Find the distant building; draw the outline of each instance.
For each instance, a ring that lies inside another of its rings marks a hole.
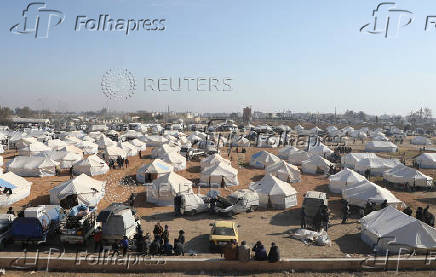
[[[250,123],[252,119],[252,111],[251,107],[246,107],[243,109],[243,113],[242,118],[243,116],[243,122],[246,123]]]

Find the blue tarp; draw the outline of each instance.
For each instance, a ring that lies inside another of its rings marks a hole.
[[[11,234],[13,239],[39,239],[44,238],[45,235],[43,229],[41,222],[36,218],[17,217],[13,222],[12,225],[11,230]]]
[[[5,181],[5,180],[0,178],[0,187],[4,188],[8,188],[13,189],[17,187],[9,182]]]

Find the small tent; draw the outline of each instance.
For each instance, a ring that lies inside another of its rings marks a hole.
[[[126,155],[129,156],[136,156],[138,153],[138,148],[130,143],[131,142],[126,141],[124,142],[120,142],[118,143],[118,147],[119,147],[126,152]]]
[[[12,172],[10,172],[0,175],[0,187],[3,188],[8,187],[12,189],[12,194],[4,193],[0,194],[0,206],[9,206],[29,196],[32,184],[32,182],[29,182],[23,178],[17,175]]]
[[[146,149],[146,143],[141,141],[138,139],[134,139],[130,141],[131,144],[136,147],[138,152],[141,151],[145,151]]]
[[[292,183],[300,182],[301,180],[301,175],[300,171],[297,167],[282,160],[278,162],[268,166],[266,169],[266,173],[276,177],[285,182]]]
[[[343,167],[348,167],[346,168],[354,169],[356,165],[361,159],[370,158],[378,158],[376,154],[374,153],[350,153],[343,155],[341,158],[341,163]]]
[[[365,146],[365,151],[369,152],[378,153],[384,152],[387,153],[392,153],[397,151],[397,146],[391,142],[389,141],[369,141]]]
[[[152,182],[152,186],[148,188],[147,193],[147,201],[154,204],[162,206],[167,206],[174,205],[174,197],[179,193],[185,192],[188,193],[192,192],[192,182],[185,178],[172,171],[165,174],[156,179]]]
[[[252,155],[250,159],[250,165],[256,168],[259,168],[264,169],[268,166],[277,162],[281,160],[276,156],[275,155],[264,150],[263,150]]]
[[[287,160],[288,160],[291,154],[295,152],[299,151],[299,149],[295,147],[291,146],[288,146],[284,147],[278,151],[278,155],[277,155],[280,159]]]
[[[35,156],[28,157],[24,156],[16,156],[8,165],[8,170],[11,171],[20,176],[27,177],[38,177],[51,176],[55,176],[56,170],[56,166],[59,166],[59,163],[47,157]]]
[[[109,171],[109,167],[104,160],[103,160],[96,155],[91,155],[84,159],[83,159],[75,164],[74,164],[73,168],[73,172],[75,175],[79,175],[83,173],[89,176],[93,176],[105,174]]]
[[[288,183],[282,181],[276,177],[267,174],[259,181],[250,185],[249,188],[254,191],[258,193],[259,197],[259,208],[286,209],[297,205],[297,191]]]
[[[37,141],[18,149],[18,154],[21,156],[30,156],[39,154],[44,152],[48,152],[52,150],[52,149],[41,142]]]
[[[229,164],[225,162],[220,162],[222,163],[213,164],[210,166],[203,169],[200,175],[200,186],[220,187],[224,180],[225,186],[232,186],[239,185],[238,176],[238,170],[234,168]]]
[[[211,155],[210,155],[200,161],[200,165],[201,169],[203,169],[222,162],[226,163],[230,165],[231,165],[231,161],[223,158],[220,154],[216,153]]]
[[[329,177],[329,190],[333,193],[341,193],[343,189],[350,185],[366,180],[366,178],[351,169],[346,168],[335,174]]]
[[[75,145],[76,147],[81,149],[83,152],[83,153],[88,155],[93,154],[97,154],[98,152],[98,145],[90,141],[81,141]]]
[[[153,149],[152,152],[152,157],[154,158],[158,158],[171,152],[180,152],[180,147],[178,147],[170,146],[169,144],[165,144],[161,146]]]
[[[401,248],[405,253],[405,247],[411,253],[415,251],[418,253],[427,253],[427,251],[436,249],[436,230],[425,223],[398,210],[390,206],[378,211],[374,211],[360,220],[361,224],[361,239],[370,246],[381,252],[399,253]]]
[[[424,153],[415,158],[415,161],[419,167],[419,168],[428,169],[436,169],[436,153]]]
[[[104,196],[105,192],[105,181],[99,181],[94,179],[90,177],[85,174],[81,174],[81,175],[62,183],[54,188],[50,190],[50,204],[60,205],[66,208],[70,208],[76,205],[80,204],[84,204],[88,206],[97,206],[100,201]],[[67,204],[66,206],[61,204],[63,203]]]
[[[431,188],[433,184],[433,178],[429,176],[425,175],[419,171],[413,168],[408,167],[402,164],[400,164],[395,167],[391,169],[384,172],[383,177],[385,180],[391,183],[396,184],[406,185],[406,184],[410,187],[420,187]]]
[[[121,148],[117,146],[111,146],[106,148],[105,148],[104,152],[105,156],[105,159],[112,160],[116,160],[120,157],[122,158],[126,158],[128,153]]]
[[[302,162],[302,169],[303,173],[314,174],[325,174],[329,172],[330,168],[330,167],[334,165],[329,161],[325,159],[318,155],[315,155]]]
[[[377,157],[378,158],[368,158],[362,159],[356,164],[355,169],[358,173],[364,174],[366,170],[369,170],[371,176],[383,176],[384,171],[389,170],[402,163],[397,159],[385,159]]]
[[[320,143],[314,146],[310,145],[309,148],[308,152],[314,154],[318,155],[322,157],[328,157],[335,152],[332,151],[332,150],[322,143]]]
[[[302,150],[299,150],[291,153],[289,153],[287,161],[292,164],[295,165],[301,165],[303,161],[307,160],[316,155]]]
[[[45,156],[52,160],[56,161],[60,164],[60,168],[64,169],[68,169],[72,167],[76,162],[80,161],[83,157],[83,155],[77,154],[72,152],[60,151],[55,151],[47,153],[41,154],[39,155],[44,156]]]
[[[177,152],[170,152],[160,156],[160,159],[169,164],[173,166],[174,170],[174,171],[178,171],[185,170],[186,168],[186,158]]]
[[[141,183],[148,183],[161,176],[172,171],[173,171],[173,166],[159,159],[155,159],[154,161],[148,164],[146,164],[140,167],[137,171],[136,176],[136,180]]]
[[[432,144],[431,140],[425,137],[421,136],[418,136],[411,139],[411,144],[416,145],[430,145]]]
[[[342,197],[347,200],[350,205],[358,206],[364,208],[369,200],[370,201],[379,205],[383,203],[385,199],[389,205],[393,205],[395,207],[402,202],[393,195],[390,191],[375,184],[369,181],[365,180],[348,186],[342,191]]]

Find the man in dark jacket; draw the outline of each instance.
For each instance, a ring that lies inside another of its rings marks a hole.
[[[423,221],[424,217],[423,219],[423,211],[422,207],[418,207],[416,211],[416,219],[417,219],[421,221]]]
[[[268,261],[272,263],[278,262],[280,259],[280,252],[278,246],[273,242],[271,245],[270,252],[269,250],[268,257]]]
[[[174,255],[176,256],[180,256],[180,255],[184,256],[184,249],[183,244],[178,240],[180,239],[175,239],[174,242]]]
[[[347,220],[349,215],[350,215],[350,208],[348,204],[348,201],[344,200],[343,205],[343,211],[342,211],[343,213],[342,222],[340,223],[345,224]]]
[[[412,216],[413,211],[412,210],[410,207],[406,207],[403,211],[403,213],[407,214],[408,216]]]
[[[254,253],[255,251],[254,260],[259,261],[266,261],[268,258],[268,256],[265,248],[263,244],[259,241],[259,244],[255,244],[257,245],[253,248]]]

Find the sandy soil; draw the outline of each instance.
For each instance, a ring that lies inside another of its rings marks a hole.
[[[328,179],[322,176],[315,176],[303,175],[302,182],[294,185],[298,193],[298,206],[285,211],[259,211],[235,216],[233,220],[240,224],[240,240],[246,240],[250,246],[260,239],[267,247],[273,242],[278,243],[283,257],[343,257],[347,254],[354,256],[370,254],[370,248],[360,240],[359,229],[360,225],[357,218],[351,218],[350,222],[344,225],[340,224],[340,196],[329,193],[327,187]],[[148,148],[142,160],[137,156],[129,158],[130,164],[128,169],[112,170],[106,175],[94,177],[98,180],[107,180],[107,192],[105,197],[98,206],[100,210],[113,202],[125,202],[132,192],[137,194],[135,206],[146,232],[151,232],[156,221],[169,225],[171,241],[176,235],[179,229],[185,230],[187,242],[186,247],[189,252],[195,252],[202,256],[209,256],[218,255],[208,253],[208,243],[209,223],[218,218],[203,214],[182,218],[174,218],[172,207],[158,207],[145,202],[146,196],[146,187],[142,186],[132,187],[119,185],[119,180],[123,177],[129,175],[135,175],[137,169],[142,165],[151,161],[150,155],[152,149]],[[327,192],[329,196],[329,206],[332,211],[331,227],[328,232],[333,245],[323,247],[306,245],[299,241],[289,238],[288,231],[299,227],[299,216],[303,195],[307,190],[315,190]],[[37,178],[25,178],[33,183],[31,195],[27,198],[14,204],[15,210],[20,210],[22,206],[27,205],[49,204],[48,191],[70,177],[66,176]],[[239,181],[241,185],[222,192],[226,194],[237,189],[248,187],[249,182],[258,181],[264,174],[264,170],[254,169],[242,166],[244,163],[248,163],[250,157],[253,153],[263,150],[260,148],[248,148],[246,154],[232,153],[232,165],[239,170]],[[396,196],[414,209],[418,206],[430,205],[430,210],[436,214],[436,192],[404,192],[400,190],[392,190]],[[194,180],[199,179],[199,162],[189,161],[187,165],[187,169],[178,173],[189,179]],[[418,154],[417,147],[408,145],[401,145],[401,152],[405,152],[407,157],[412,157]],[[15,154],[9,151],[4,156],[6,162]],[[357,150],[364,148],[359,141],[353,148]],[[429,175],[435,177],[434,171],[423,171]],[[222,155],[227,158],[227,149],[222,149]],[[277,153],[277,149],[265,149],[273,153]],[[200,189],[204,194],[208,189]],[[3,207],[0,211],[5,211],[7,207]]]

